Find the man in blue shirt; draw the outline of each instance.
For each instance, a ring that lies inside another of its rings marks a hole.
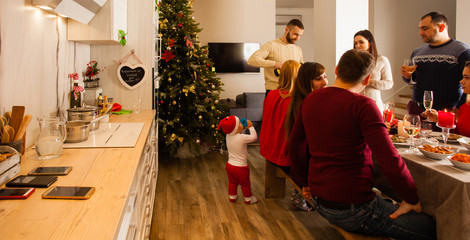
[[[446,109],[450,110],[461,105],[465,102],[465,98],[459,82],[462,78],[462,72],[465,62],[470,60],[470,47],[466,44],[449,37],[447,18],[441,13],[435,12],[431,12],[422,17],[419,24],[419,35],[426,44],[418,48],[413,51],[410,58],[413,59],[417,67],[416,71],[412,74],[406,71],[403,65],[401,69],[401,74],[404,81],[410,83],[411,74],[414,82],[412,99],[408,104],[408,112],[412,114],[419,114],[425,111],[423,104],[423,99],[424,91],[429,90],[433,91],[433,108],[437,110]]]

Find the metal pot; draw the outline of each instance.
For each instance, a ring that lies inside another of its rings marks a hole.
[[[68,121],[66,124],[66,142],[71,143],[75,143],[82,142],[87,140],[89,136],[90,127],[91,125],[86,122],[78,120],[79,121]]]
[[[99,128],[100,121],[92,121],[95,120],[99,115],[99,108],[90,106],[86,107],[74,108],[68,109],[68,120],[70,121],[79,120],[87,122],[91,122],[90,129],[90,131],[93,131]]]

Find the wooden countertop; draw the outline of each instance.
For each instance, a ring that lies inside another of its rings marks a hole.
[[[92,186],[97,189],[89,200],[70,200],[42,199],[41,196],[47,188],[38,188],[27,200],[0,200],[0,239],[113,239],[118,230],[119,224],[125,208],[126,199],[129,193],[132,181],[155,114],[155,110],[145,110],[138,114],[114,115],[110,116],[110,122],[145,122],[144,126],[134,148],[98,148],[76,149],[64,149],[62,154],[59,158],[47,160],[38,160],[34,149],[28,148],[22,158],[20,174],[26,174],[36,167],[43,166],[72,166],[73,170],[67,176],[59,176],[57,181],[51,186]]]

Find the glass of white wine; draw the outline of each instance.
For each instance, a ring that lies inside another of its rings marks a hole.
[[[429,90],[425,91],[424,92],[423,99],[423,103],[426,110],[430,110],[432,108],[433,102],[433,91],[427,91]]]
[[[416,70],[417,66],[414,61],[413,59],[406,59],[405,58],[403,66],[404,65],[407,72],[411,74]],[[410,75],[410,80],[409,84],[415,84],[417,83],[413,81],[412,75]]]
[[[406,152],[410,153],[414,151],[415,147],[413,141],[413,137],[419,134],[421,126],[421,121],[419,116],[415,114],[405,114],[404,118],[403,119],[403,128],[404,130],[410,138],[410,147]]]
[[[421,123],[420,136],[423,137],[423,141],[426,141],[428,136],[432,133],[432,123],[428,121],[424,121]]]

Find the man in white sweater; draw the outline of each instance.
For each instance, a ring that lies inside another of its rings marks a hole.
[[[265,87],[267,92],[278,88],[278,78],[273,71],[276,69],[280,69],[283,63],[288,60],[294,60],[300,63],[303,63],[303,56],[301,48],[295,44],[300,38],[302,36],[304,29],[303,23],[297,19],[290,20],[285,29],[285,32],[281,38],[273,40],[264,44],[261,48],[252,54],[248,60],[248,64],[255,67],[260,67],[264,68],[265,82]]]

